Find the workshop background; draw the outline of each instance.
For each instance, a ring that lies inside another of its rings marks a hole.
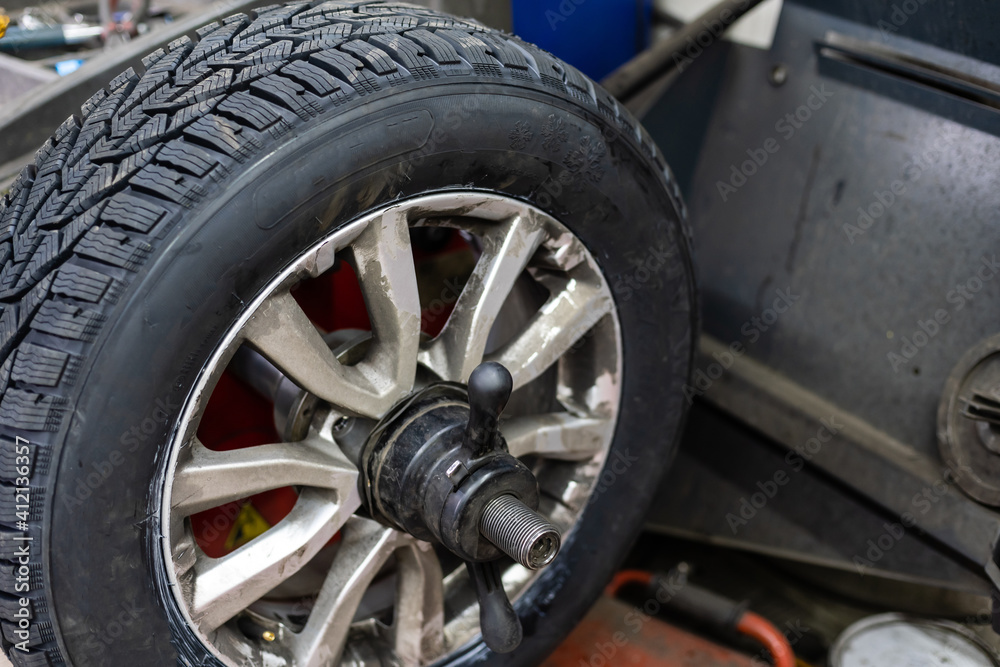
[[[620,665],[750,665],[766,659],[802,667],[873,665],[1000,665],[1000,637],[992,629],[993,547],[1000,521],[990,500],[941,473],[943,464],[967,463],[966,445],[940,433],[961,413],[938,415],[946,382],[958,388],[980,360],[995,360],[996,343],[976,348],[995,333],[1000,285],[976,271],[996,261],[991,248],[1000,196],[1000,22],[991,3],[942,0],[766,0],[730,26],[689,32],[717,0],[428,0],[423,4],[512,32],[565,60],[608,87],[642,121],[664,155],[686,200],[703,303],[703,338],[690,388],[693,407],[683,442],[619,578],[546,664],[552,667]],[[264,4],[237,0],[208,4],[191,0],[155,0],[134,16],[126,1],[97,23],[91,2],[0,0],[10,23],[0,44],[0,193],[63,119],[101,85],[151,50],[209,20]],[[639,77],[627,64],[665,44],[673,47],[671,62]],[[1000,425],[1000,397],[964,409],[983,409],[986,431]],[[749,616],[764,618],[784,639],[744,627]],[[978,274],[978,288],[952,292]],[[991,458],[985,477],[1000,477]],[[786,644],[796,655],[778,659]],[[824,443],[837,436],[836,454]]]

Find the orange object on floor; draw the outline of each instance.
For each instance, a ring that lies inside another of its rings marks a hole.
[[[602,597],[561,646],[543,663],[543,667],[752,667],[751,658],[646,615],[636,608],[608,597]]]

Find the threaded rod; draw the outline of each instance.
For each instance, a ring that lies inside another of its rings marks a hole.
[[[536,570],[550,563],[556,557],[561,545],[561,536],[557,528],[542,516],[512,495],[503,495],[496,498],[487,505],[480,520],[480,531],[484,537],[526,568]]]

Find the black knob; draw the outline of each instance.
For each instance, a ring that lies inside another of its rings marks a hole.
[[[488,648],[496,653],[509,653],[520,645],[523,635],[522,626],[504,590],[498,565],[499,561],[480,562],[467,562],[466,565],[475,585],[480,609],[480,622],[482,635]]]
[[[471,373],[468,384],[470,414],[466,432],[466,444],[477,457],[493,451],[496,446],[498,430],[498,419],[511,395],[513,385],[512,376],[504,366],[495,362],[486,362],[481,364]]]

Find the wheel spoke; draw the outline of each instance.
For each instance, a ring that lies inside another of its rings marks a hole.
[[[352,412],[374,418],[382,416],[384,402],[358,366],[344,366],[336,358],[318,331],[288,291],[270,297],[247,324],[244,331],[247,342],[301,387],[327,401]]]
[[[372,339],[365,358],[355,367],[365,375],[369,383],[382,399],[382,412],[411,390],[415,379],[420,333],[421,311],[409,234],[408,220],[403,208],[391,209],[370,223],[349,248],[349,253],[355,268],[372,326]]]
[[[420,333],[420,310],[406,218],[401,212],[389,211],[368,224],[347,251],[355,267],[373,328],[373,338],[364,359],[352,366],[343,365],[335,357],[315,327],[287,290],[277,293],[266,300],[245,327],[243,333],[247,342],[304,389],[337,406],[355,414],[377,419],[413,387]]]
[[[442,652],[444,639],[443,576],[440,563],[431,545],[413,540],[409,546],[398,550],[399,576],[392,638],[396,654],[405,667],[416,667],[430,658],[436,657]]]
[[[196,440],[191,447],[190,458],[179,464],[174,478],[172,494],[172,509],[182,516],[186,516],[273,489],[289,486],[309,486],[336,490],[344,497],[348,497],[350,489],[356,485],[358,472],[334,444],[317,437],[302,442],[273,444],[228,451],[211,451]]]
[[[474,368],[482,361],[488,337],[497,316],[508,294],[545,237],[544,231],[533,216],[515,216],[498,225],[482,225],[482,254],[441,332],[421,353],[420,361],[437,373],[442,379],[460,382],[466,381]]]
[[[512,374],[516,390],[540,375],[564,354],[606,314],[613,308],[613,301],[603,288],[599,279],[592,276],[588,279],[559,276],[549,274],[539,278],[540,282],[550,290],[550,297],[521,333],[487,358],[505,365]]]
[[[348,497],[339,499],[333,491],[307,488],[302,491],[295,506],[285,519],[262,535],[230,554],[219,559],[200,558],[195,566],[191,605],[192,619],[206,632],[217,628],[299,570],[328,542],[360,504],[360,499],[356,490]]]
[[[392,553],[412,539],[399,532],[370,520],[353,516],[344,527],[342,540],[328,576],[321,590],[305,627],[289,640],[298,665],[302,667],[320,667],[336,663],[346,642],[348,632],[358,606],[367,588]]]
[[[586,460],[592,457],[603,448],[612,422],[607,419],[574,416],[568,413],[551,413],[514,418],[502,424],[501,429],[512,455],[518,457],[529,455],[536,455],[546,458],[566,460]]]

